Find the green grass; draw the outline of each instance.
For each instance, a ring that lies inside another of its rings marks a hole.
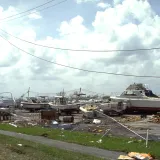
[[[97,143],[97,139],[98,140],[102,137],[99,135],[95,135],[90,133],[82,132],[76,132],[64,131],[56,129],[43,128],[39,127],[30,127],[26,128],[20,127],[17,128],[9,125],[7,124],[0,124],[0,129],[3,130],[12,131],[20,133],[42,136],[43,135],[47,136],[49,138],[64,141],[69,142],[76,143],[88,146],[94,146],[100,148],[111,150],[127,152],[133,151],[136,152],[142,152],[149,153],[157,157],[158,158],[160,158],[160,142],[156,142],[150,141],[149,142],[148,148],[145,147],[145,142],[143,141],[138,141],[138,140],[121,137],[112,137],[108,136],[103,138],[102,143]],[[132,144],[127,142],[130,141],[133,140]]]
[[[31,141],[22,140],[14,138],[8,136],[0,135],[0,160],[25,160],[67,160],[102,160],[102,158],[98,158],[91,156],[73,152],[63,150],[54,148],[52,147],[47,147],[47,146],[36,143],[30,142]],[[18,144],[22,144],[22,146],[18,146]]]

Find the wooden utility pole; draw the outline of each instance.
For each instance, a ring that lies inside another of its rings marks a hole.
[[[28,93],[28,97],[29,99],[30,88],[29,86]]]

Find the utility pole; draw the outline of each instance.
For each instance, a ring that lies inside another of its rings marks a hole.
[[[29,86],[28,93],[28,97],[29,99],[30,88]]]

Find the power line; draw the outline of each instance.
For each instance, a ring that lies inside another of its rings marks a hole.
[[[32,8],[19,13],[6,17],[2,19],[0,19],[0,21],[2,21],[16,16],[29,12],[43,6],[52,2],[56,0],[52,0],[50,1],[49,1],[38,6]]]
[[[134,77],[149,78],[160,78],[160,76],[149,76],[151,75],[146,76],[142,75],[144,76],[130,74],[114,73],[110,72],[106,72],[91,70],[84,69],[75,67],[70,67],[72,66],[65,65],[51,61],[44,59],[40,57],[34,55],[18,47],[12,43],[2,36],[0,34],[0,37],[6,41],[11,45],[25,53],[31,56],[46,62],[57,65],[68,68],[82,71],[94,73],[101,74],[115,75],[120,76]]]
[[[83,49],[76,49],[66,48],[56,47],[43,45],[39,44],[29,41],[22,39],[11,34],[5,31],[0,28],[1,31],[17,39],[25,42],[30,44],[42,47],[53,49],[66,51],[70,51],[85,52],[123,52],[121,51],[126,52],[141,51],[155,50],[159,50],[160,48],[160,47],[146,48],[129,49],[126,49],[122,50],[124,49],[120,50],[122,49],[116,50],[99,50]]]
[[[38,10],[34,12],[30,13],[17,17],[13,18],[14,19],[5,20],[1,20],[0,23],[2,21],[7,22],[18,19],[25,16],[35,13],[37,13],[37,11],[43,11],[52,7],[54,7],[58,5],[67,1],[68,0],[63,0],[65,1],[61,1],[57,3],[52,5]],[[6,18],[7,18],[7,17],[6,16]]]

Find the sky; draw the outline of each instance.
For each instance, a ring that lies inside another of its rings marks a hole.
[[[101,0],[70,0],[42,11],[36,10],[25,13],[26,15],[20,18],[14,17],[6,19],[8,17],[30,9],[47,2],[46,0],[25,1],[19,0],[1,0],[0,7],[0,29],[1,29],[15,36],[25,40],[43,45],[63,48],[97,50],[118,50],[160,47],[160,9],[158,9],[160,2],[157,0]],[[21,96],[30,87],[32,91],[40,93],[55,93],[63,90],[67,91],[80,88],[90,90],[98,93],[111,94],[123,92],[130,83],[143,83],[148,85],[155,93],[160,94],[160,84],[159,79],[151,78],[144,78],[128,77],[104,74],[92,73],[76,70],[45,62],[29,55],[16,48],[0,37],[0,92],[12,92],[15,97]],[[0,36],[5,37],[8,41],[27,52],[44,59],[68,66],[80,68],[87,70],[94,70],[102,72],[109,72],[126,74],[143,75],[160,76],[160,50],[139,51],[129,52],[121,51],[107,52],[67,51],[41,47],[30,44],[16,39],[12,36],[8,35],[0,30]],[[50,6],[61,2],[61,0],[56,0],[46,6]]]

